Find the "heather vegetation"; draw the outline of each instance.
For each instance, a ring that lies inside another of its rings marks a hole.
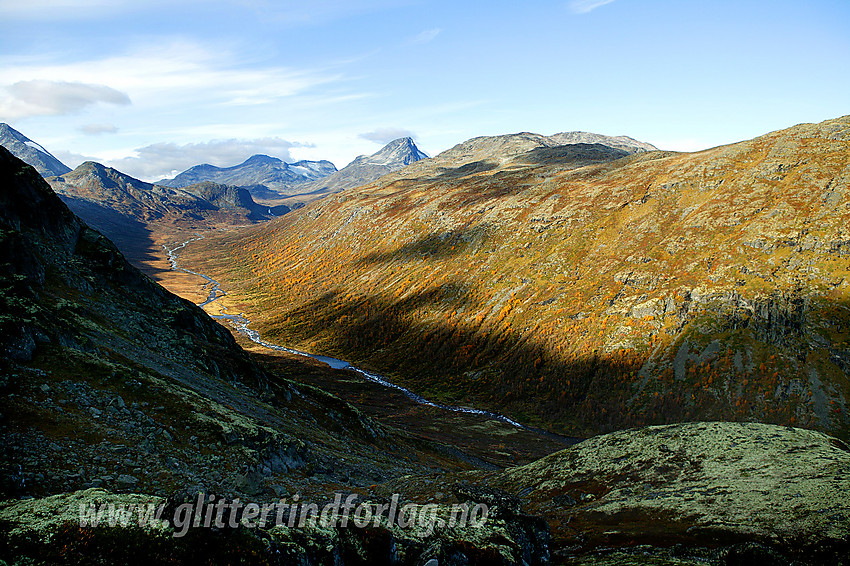
[[[436,398],[497,409],[525,421],[579,436],[637,425],[706,419],[751,420],[816,428],[847,438],[850,359],[850,194],[850,117],[803,125],[745,142],[692,154],[653,151],[605,157],[586,144],[564,147],[545,158],[527,153],[499,160],[486,152],[487,137],[471,141],[474,166],[441,156],[415,164],[370,185],[329,197],[266,225],[207,239],[188,245],[182,261],[221,280],[230,293],[223,304],[247,313],[268,340],[354,360]]]

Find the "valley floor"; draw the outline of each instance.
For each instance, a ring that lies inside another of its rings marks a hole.
[[[486,468],[512,466],[527,463],[574,444],[578,439],[520,428],[504,422],[478,415],[453,412],[416,403],[400,392],[367,380],[352,371],[331,369],[325,364],[305,357],[264,348],[248,339],[229,325],[224,324],[242,347],[256,356],[272,371],[287,375],[298,373],[307,384],[316,386],[356,406],[366,414],[383,423],[405,430],[415,436],[459,449],[458,455]],[[190,238],[205,235],[182,232],[163,234],[155,237],[144,262],[137,264],[139,268],[173,293],[197,304],[206,300],[209,294],[209,282],[199,276],[172,269],[165,248],[171,249]],[[220,302],[203,307],[210,315],[219,315],[223,309]]]

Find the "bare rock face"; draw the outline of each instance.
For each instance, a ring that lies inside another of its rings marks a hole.
[[[489,478],[488,484],[522,496],[528,511],[545,517],[552,523],[555,546],[580,554],[601,548],[647,544],[666,547],[677,544],[694,544],[712,547],[732,546],[742,542],[757,544],[788,558],[828,563],[850,550],[850,450],[844,442],[816,431],[754,423],[703,422],[628,430],[596,437],[522,467],[510,469]]]
[[[33,141],[5,123],[0,123],[0,144],[21,160],[32,166],[44,177],[59,175],[69,172],[71,169],[60,161],[39,144]]]

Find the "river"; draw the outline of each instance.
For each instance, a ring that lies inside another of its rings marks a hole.
[[[504,415],[470,407],[448,405],[434,402],[406,388],[392,382],[384,376],[361,369],[344,360],[322,355],[314,354],[289,348],[265,341],[256,330],[249,328],[250,322],[243,314],[227,314],[222,307],[219,315],[209,315],[214,319],[228,322],[239,332],[257,344],[274,351],[284,352],[314,359],[324,363],[335,369],[343,369],[353,371],[368,380],[385,387],[397,390],[416,403],[448,411],[478,415],[507,423],[515,427],[558,439],[572,445],[579,440],[554,434],[534,427],[529,427],[515,421]],[[227,294],[221,288],[220,283],[207,275],[179,267],[177,260],[177,252],[191,242],[203,239],[203,235],[187,240],[171,249],[163,245],[172,269],[203,278],[209,287],[209,296],[197,306],[202,308],[218,300]]]

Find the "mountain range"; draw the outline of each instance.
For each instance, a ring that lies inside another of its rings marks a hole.
[[[280,206],[281,200],[294,195],[308,195],[306,200],[313,200],[319,197],[373,181],[385,174],[427,157],[425,153],[418,149],[411,138],[400,138],[389,143],[376,153],[369,156],[361,155],[340,171],[328,160],[313,161],[305,160],[289,163],[278,158],[259,154],[252,156],[240,164],[228,167],[219,167],[208,164],[196,165],[169,179],[163,179],[147,185],[183,189],[196,184],[209,182],[247,189],[252,197]],[[0,145],[7,148],[16,156],[34,167],[45,177],[60,176],[70,172],[70,168],[63,164],[40,145],[6,124],[0,124]]]
[[[598,143],[560,145],[529,134],[475,139],[366,185],[324,198],[273,223],[192,243],[182,255],[191,268],[215,276],[229,292],[222,304],[247,314],[267,340],[347,359],[386,374],[406,386],[449,404],[474,404],[570,436],[586,436],[636,426],[696,420],[748,420],[806,427],[850,438],[850,276],[847,259],[850,247],[850,116],[815,124],[804,124],[739,143],[691,154],[630,148],[634,153]]]
[[[254,155],[242,163],[231,167],[222,168],[207,164],[197,165],[179,174],[172,179],[163,179],[157,183],[161,185],[180,188],[194,184],[208,181],[248,188],[255,197],[262,198],[278,198],[282,195],[290,194],[300,185],[326,176],[337,171],[336,167],[329,161],[308,161],[304,160],[293,163],[287,163],[280,159],[264,155]]]
[[[47,178],[48,183],[71,209],[88,223],[114,241],[135,265],[145,265],[159,253],[163,239],[174,238],[178,234],[209,230],[213,228],[263,222],[290,211],[286,205],[266,206],[255,203],[247,189],[207,182],[178,189],[147,183],[95,162],[85,162],[72,171],[62,175]]]
[[[161,180],[160,184],[175,187],[180,187],[203,181],[223,182],[247,188],[258,198],[273,201],[286,197],[298,197],[300,202],[317,198],[376,180],[384,174],[398,170],[427,156],[415,144],[411,138],[401,138],[390,142],[375,154],[359,156],[341,170],[337,171],[333,164],[327,161],[304,161],[288,164],[279,159],[257,154],[241,164],[226,169],[204,164],[193,167],[170,180]]]

